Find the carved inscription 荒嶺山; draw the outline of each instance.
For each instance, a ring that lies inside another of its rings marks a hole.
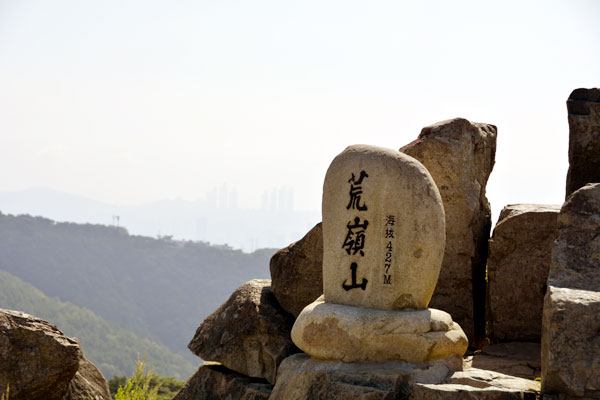
[[[383,284],[391,284],[391,278],[390,269],[392,262],[392,258],[393,250],[392,241],[388,240],[388,241],[385,247],[384,272],[383,280]],[[385,234],[386,239],[394,239],[394,235],[395,215],[386,215]]]
[[[364,250],[366,238],[366,231],[369,223],[366,219],[361,222],[360,216],[356,216],[353,221],[349,221],[346,226],[348,230],[344,241],[342,247],[350,257],[358,254],[364,258]],[[368,178],[368,174],[363,170],[361,170],[358,179],[353,172],[348,182],[350,184],[349,197],[349,202],[346,209],[358,210],[356,212],[366,211],[368,208],[362,197],[363,192],[362,185],[364,179]],[[357,262],[351,262],[350,268],[351,272],[351,282],[349,285],[346,278],[342,284],[343,289],[347,291],[357,288],[365,290],[368,282],[367,278],[362,278],[361,284],[357,282],[357,270],[358,266]]]

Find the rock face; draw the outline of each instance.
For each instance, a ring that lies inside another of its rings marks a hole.
[[[555,287],[550,286],[545,300],[544,311],[544,335],[542,341],[542,385],[545,393],[562,393],[583,398],[600,398],[600,292]]]
[[[340,399],[387,400],[405,399],[410,400],[439,399],[482,399],[493,400],[518,399],[535,399],[539,391],[539,383],[532,381],[474,368],[452,374],[443,363],[436,363],[420,368],[411,368],[407,364],[397,363],[369,364],[350,364],[339,362],[317,360],[304,354],[297,354],[286,359],[282,364],[270,400]]]
[[[271,290],[283,309],[297,317],[304,307],[314,301],[323,293],[322,272],[323,246],[322,227],[320,222],[306,234],[302,239],[275,253],[270,261],[270,271],[272,280]]]
[[[561,210],[558,218],[557,237],[552,255],[552,259],[544,305],[542,339],[542,385],[545,393],[560,392],[571,396],[600,398],[600,317],[600,218],[600,183],[586,185],[576,191],[568,198]]]
[[[568,120],[570,132],[569,139],[569,167],[566,186],[566,197],[587,183],[600,182],[600,89],[577,89],[572,92],[567,101]]]
[[[323,285],[325,301],[333,303],[382,309],[397,310],[408,308],[422,309],[427,307],[436,284],[444,251],[445,223],[443,206],[436,185],[423,165],[411,157],[393,150],[364,145],[354,145],[347,148],[334,159],[326,174],[323,191]]]
[[[211,362],[205,362],[187,382],[173,400],[195,400],[199,399],[208,400],[221,400],[225,399],[246,400],[268,400],[273,386],[265,381],[261,382],[227,369],[222,364]]]
[[[463,331],[452,320],[449,314],[439,310],[430,309],[398,312],[328,303],[318,300],[305,308],[296,321],[292,331],[292,339],[301,349],[314,357],[325,360],[339,360],[345,362],[383,362],[393,360],[401,360],[413,363],[422,363],[453,357],[459,360],[456,370],[462,366],[462,356],[468,348],[468,341]]]
[[[82,357],[79,362],[79,366],[77,371],[70,383],[66,395],[62,400],[91,400],[112,400],[108,384],[105,378],[97,367],[82,355]]]
[[[543,303],[551,260],[551,253],[556,232],[557,218],[561,206],[551,206],[524,204],[506,206],[502,211],[492,237],[489,242],[488,271],[488,309],[489,313],[488,320],[491,339],[495,341],[540,341]]]
[[[465,331],[470,340],[485,337],[485,271],[488,239],[491,226],[491,217],[490,206],[485,195],[487,181],[494,165],[497,129],[491,124],[471,123],[464,119],[459,118],[445,121],[423,128],[417,140],[399,150],[419,160],[427,169],[436,183],[442,198],[446,216],[446,246],[439,281],[429,306],[449,312]],[[474,304],[473,298],[478,299]]]
[[[598,234],[600,227],[600,184],[588,184],[571,195],[562,208],[558,218],[557,237],[552,256],[552,262],[548,280],[548,285],[559,287],[596,291],[600,291],[600,238]]]
[[[252,280],[236,289],[229,299],[201,323],[188,347],[195,354],[205,360],[216,361],[233,370],[252,377],[264,378],[273,384],[278,366],[285,357],[298,351],[290,339],[290,332],[294,321],[291,315],[282,310],[270,289],[270,280]]]
[[[80,359],[82,355],[78,342],[67,337],[54,326],[45,321],[27,314],[15,311],[0,310],[0,387],[3,391],[10,384],[10,400],[61,400],[67,392],[68,386],[78,369]]]

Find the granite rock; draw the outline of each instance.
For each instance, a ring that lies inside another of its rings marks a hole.
[[[600,183],[587,185],[573,193],[565,203],[561,209],[558,219],[556,242],[552,254],[552,261],[547,284],[553,286],[585,290],[600,291]]]
[[[490,371],[485,371],[473,368],[453,373],[443,362],[436,362],[424,365],[419,365],[404,363],[390,363],[360,364],[318,360],[302,353],[287,358],[282,364],[278,374],[277,382],[269,399],[274,400],[328,400],[347,399],[370,400],[443,400],[473,399],[496,400],[517,399],[521,400],[538,399],[540,383]]]
[[[540,341],[543,304],[555,235],[560,206],[552,206],[525,204],[507,205],[501,212],[492,237],[489,241],[488,272],[488,321],[491,339],[495,341]]]
[[[230,298],[209,316],[200,325],[188,347],[195,354],[205,360],[218,362],[230,369],[251,377],[264,378],[273,384],[278,366],[285,357],[299,351],[290,339],[290,333],[294,320],[293,316],[282,310],[270,289],[270,280],[251,280],[234,291]]]
[[[569,132],[569,167],[566,186],[566,198],[575,191],[588,183],[600,182],[600,88],[586,89],[573,90],[567,101]]]
[[[271,290],[284,310],[296,316],[301,312],[303,308],[319,297],[323,292],[322,266],[323,254],[323,246],[322,227],[320,222],[308,232],[302,239],[275,253],[270,261],[270,271],[272,280]]]
[[[219,363],[211,362],[205,362],[189,379],[184,386],[172,400],[267,400],[271,393],[273,386],[264,380],[251,378],[233,371],[229,370]]]
[[[350,363],[382,362],[396,360],[414,363],[424,363],[440,359],[451,358],[461,360],[455,369],[462,367],[462,358],[468,346],[468,340],[458,324],[454,323],[450,315],[442,311],[433,309],[417,310],[382,310],[323,302],[321,298],[304,309],[295,322],[292,332],[292,338],[295,344],[306,353],[316,358],[327,360],[338,360]]]
[[[423,128],[417,139],[399,150],[417,159],[426,167],[436,183],[443,201],[446,219],[446,245],[439,280],[431,301],[430,306],[450,313],[455,321],[459,323],[473,344],[475,338],[480,339],[485,336],[485,271],[489,234],[491,226],[491,212],[489,203],[485,195],[487,181],[494,165],[497,130],[495,126],[488,124],[472,123],[460,117]]]
[[[323,188],[323,283],[324,295],[327,302],[380,309],[426,308],[436,285],[444,250],[445,227],[444,211],[438,190],[430,175],[423,165],[413,158],[394,150],[364,145],[354,145],[348,147],[333,160],[327,172]]]
[[[72,379],[77,372],[82,355],[80,347],[77,341],[66,336],[55,326],[43,320],[21,312],[0,309],[0,390],[4,391],[6,387],[10,385],[10,400],[61,400],[65,395]]]
[[[556,287],[550,286],[545,298],[542,344],[542,385],[544,393],[562,393],[577,398],[600,398],[600,292]]]
[[[105,378],[97,367],[83,356],[80,358],[78,369],[68,387],[67,393],[63,399],[64,400],[112,400],[108,384]]]

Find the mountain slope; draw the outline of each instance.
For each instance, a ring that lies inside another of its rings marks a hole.
[[[10,309],[22,311],[44,319],[55,325],[68,336],[78,338],[85,354],[102,372],[107,379],[117,376],[129,376],[134,371],[138,354],[142,356],[146,355],[149,364],[154,364],[157,373],[175,377],[179,379],[185,379],[194,372],[195,366],[179,355],[174,354],[167,348],[149,340],[140,338],[130,332],[110,324],[89,310],[47,296],[31,285],[5,271],[0,270],[0,308]]]
[[[181,242],[130,235],[122,228],[85,224],[59,223],[40,217],[0,215],[0,269],[7,271],[40,289],[46,294],[91,310],[108,321],[166,346],[193,362],[198,360],[187,350],[187,344],[204,318],[229,297],[234,289],[251,278],[269,278],[268,262],[274,250],[264,250],[249,254],[223,247],[210,246],[202,242]]]

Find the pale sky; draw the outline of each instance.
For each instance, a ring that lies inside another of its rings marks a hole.
[[[566,98],[575,87],[600,87],[600,0],[530,1],[288,1],[282,0],[156,1],[44,1],[0,0],[0,192],[43,186],[115,204],[133,204],[168,198],[199,199],[214,187],[225,183],[237,189],[239,206],[259,207],[263,191],[282,186],[293,186],[296,209],[320,209],[323,179],[330,161],[349,144],[364,143],[397,149],[415,139],[423,126],[454,117],[495,124],[499,129],[496,163],[487,188],[496,223],[499,210],[508,203],[562,204],[567,170],[568,132]]]

